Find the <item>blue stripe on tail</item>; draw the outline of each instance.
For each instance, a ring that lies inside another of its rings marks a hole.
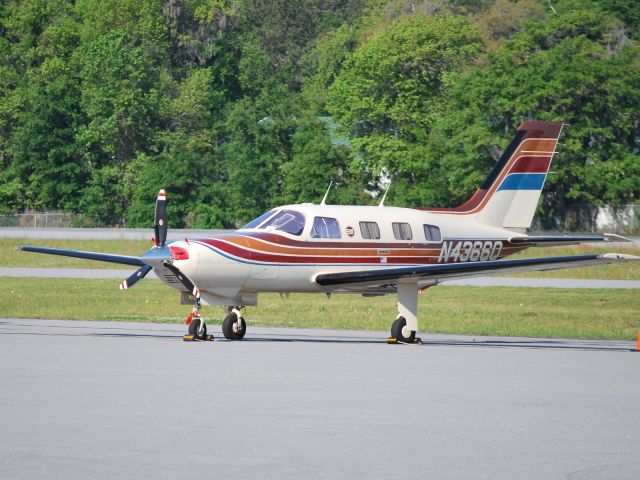
[[[520,173],[509,174],[502,182],[498,190],[541,190],[543,186],[546,174]]]

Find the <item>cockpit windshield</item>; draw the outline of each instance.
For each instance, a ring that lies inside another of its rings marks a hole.
[[[242,229],[246,229],[259,228],[257,227],[271,216],[276,213],[277,209],[273,209],[261,215],[255,219],[240,228]]]
[[[297,236],[301,235],[305,225],[305,218],[303,214],[294,210],[282,209],[284,210],[272,210],[264,214],[242,227],[242,229],[248,229],[255,228],[259,229],[278,230]]]
[[[264,223],[259,228],[273,229],[283,231],[295,235],[301,235],[305,224],[305,218],[301,213],[293,210],[286,210],[286,209],[279,212]]]

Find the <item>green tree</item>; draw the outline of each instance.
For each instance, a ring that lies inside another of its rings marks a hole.
[[[20,117],[19,125],[14,129],[11,142],[12,163],[9,171],[23,182],[23,205],[28,208],[43,209],[61,209],[74,210],[78,208],[81,189],[86,182],[87,172],[78,154],[74,131],[78,121],[78,83],[67,75],[61,75],[46,85],[33,88],[28,99],[27,108]]]
[[[551,228],[561,227],[553,222],[568,208],[586,204],[594,205],[605,204],[619,205],[635,201],[640,193],[640,129],[635,112],[640,108],[640,50],[637,44],[625,42],[617,43],[611,33],[619,28],[619,22],[583,1],[584,8],[558,9],[558,15],[550,16],[546,22],[529,22],[525,30],[488,59],[487,65],[461,76],[453,89],[448,114],[442,115],[431,135],[431,147],[439,159],[439,171],[446,174],[450,206],[462,201],[472,193],[510,139],[521,121],[527,119],[542,119],[567,122],[570,126],[563,132],[562,143],[545,186],[542,208],[546,225]],[[568,223],[562,228],[576,228]]]
[[[77,207],[81,189],[85,179],[85,172],[77,153],[74,135],[78,114],[78,82],[72,57],[79,40],[77,32],[78,25],[70,2],[57,1],[51,2],[29,1],[5,6],[6,30],[1,40],[4,44],[0,58],[0,68],[6,75],[2,97],[0,112],[0,147],[6,168],[2,175],[5,179],[0,194],[11,208],[70,209]]]
[[[127,223],[138,226],[152,226],[155,200],[158,189],[165,188],[171,198],[168,209],[169,220],[172,227],[214,226],[221,227],[224,223],[221,202],[221,179],[226,175],[216,147],[216,132],[212,127],[221,108],[222,94],[215,89],[211,68],[197,69],[187,78],[175,86],[176,95],[167,101],[161,113],[168,128],[157,133],[153,143],[158,152],[151,154],[139,154],[131,164],[131,175],[134,179],[131,195],[131,204],[127,213]]]
[[[387,29],[378,31],[348,57],[342,70],[328,91],[327,108],[347,131],[353,146],[354,160],[372,179],[371,190],[380,189],[378,181],[382,173],[394,179],[394,187],[390,193],[390,198],[410,204],[421,204],[426,197],[422,187],[424,179],[428,177],[426,139],[434,120],[444,107],[443,96],[447,89],[449,73],[469,64],[480,50],[481,44],[475,28],[463,18],[448,16],[429,17],[422,15],[413,15],[400,18]]]
[[[319,203],[331,182],[334,182],[327,202],[336,204],[351,203],[356,203],[365,201],[362,182],[358,180],[350,169],[348,150],[345,146],[334,144],[324,122],[317,119],[305,118],[298,122],[292,141],[292,154],[291,161],[282,165],[282,199],[283,203],[303,203],[308,202]]]
[[[93,41],[87,48],[82,62],[81,79],[81,108],[86,120],[77,132],[77,140],[82,147],[82,155],[90,170],[89,186],[85,192],[82,207],[88,213],[110,222],[119,221],[128,207],[129,199],[126,172],[130,162],[138,153],[146,150],[153,128],[153,122],[157,117],[159,94],[150,78],[141,47],[137,47],[128,35],[114,31]]]
[[[235,102],[228,113],[225,123],[226,134],[222,150],[226,164],[227,180],[226,204],[228,216],[225,224],[238,226],[255,217],[264,211],[280,203],[282,179],[280,174],[282,165],[291,160],[292,148],[291,138],[295,130],[295,118],[288,97],[288,93],[284,85],[274,86],[278,93],[277,97],[263,96],[256,99],[246,97]]]
[[[83,20],[81,34],[84,45],[90,45],[94,42],[115,32],[119,32],[126,35],[130,44],[136,47],[143,56],[147,64],[160,67],[167,64],[169,45],[167,37],[167,27],[160,3],[154,0],[76,0],[76,10]]]

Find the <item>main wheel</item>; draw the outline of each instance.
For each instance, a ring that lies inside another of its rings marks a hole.
[[[409,329],[406,324],[406,318],[399,316],[393,323],[391,329],[391,337],[396,338],[399,342],[412,343],[415,338],[416,332]]]
[[[200,340],[205,340],[207,335],[207,330],[205,322],[200,318],[194,318],[189,325],[189,329],[188,330],[190,335],[194,335],[194,337]]]
[[[224,319],[222,326],[222,330],[225,337],[230,340],[241,340],[244,336],[246,332],[246,322],[242,316],[238,319],[237,315],[232,312]]]

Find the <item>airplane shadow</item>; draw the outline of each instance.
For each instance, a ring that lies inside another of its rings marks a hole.
[[[618,351],[622,352],[635,351],[631,346],[627,347],[620,345],[609,345],[596,341],[552,339],[511,339],[507,340],[489,339],[484,340],[448,339],[430,339],[428,335],[424,335],[421,344],[403,345],[404,344],[392,345],[397,348],[406,347],[451,347],[474,348],[499,348],[543,350],[547,349],[558,350],[610,351]],[[245,337],[242,342],[273,342],[296,343],[316,343],[345,344],[349,345],[358,344],[386,344],[386,339],[335,337],[328,338],[324,337],[320,338],[297,334],[286,338],[279,335],[272,335],[260,335],[260,337]],[[230,342],[229,340],[217,338],[215,340]]]
[[[635,351],[631,342],[626,346],[619,344],[609,344],[599,341],[560,339],[485,339],[481,337],[453,339],[442,339],[430,337],[428,333],[423,335],[422,344],[389,346],[395,348],[412,347],[504,348],[509,349],[556,350],[623,352]],[[31,336],[90,337],[144,339],[151,339],[171,341],[182,340],[182,334],[174,331],[142,333],[138,331],[126,331],[126,323],[121,327],[76,325],[16,324],[10,321],[0,321],[0,337],[6,335]],[[386,345],[385,333],[381,332],[380,338],[313,334],[295,333],[286,336],[280,333],[266,333],[248,334],[241,343],[295,343],[349,345]],[[237,343],[224,338],[221,332],[211,329],[215,338],[213,343]],[[212,343],[210,342],[194,342],[198,343]]]

